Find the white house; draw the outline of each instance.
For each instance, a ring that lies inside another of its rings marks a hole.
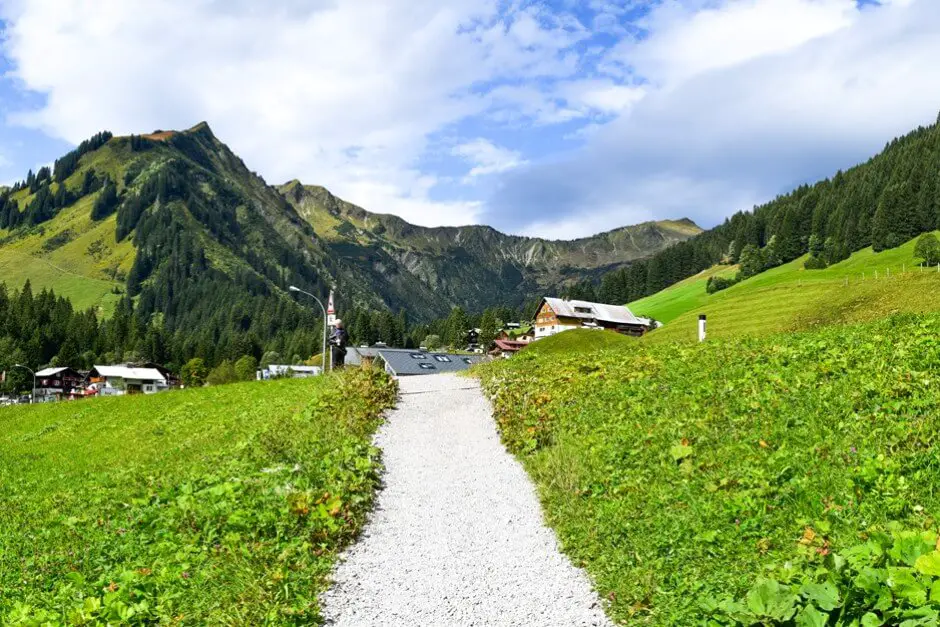
[[[129,394],[152,394],[169,389],[168,382],[158,370],[151,368],[139,368],[123,366],[96,366],[89,372],[89,379],[91,386],[101,396],[115,396]]]
[[[569,330],[582,328],[610,330],[626,335],[641,336],[649,331],[652,323],[649,319],[636,317],[626,306],[610,305],[577,300],[567,300],[559,298],[544,298],[537,313],[535,323],[535,336],[536,340]]]

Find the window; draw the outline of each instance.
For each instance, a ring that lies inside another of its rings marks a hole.
[[[436,361],[443,363],[449,363],[451,362],[450,358],[444,355],[435,355],[434,357]]]
[[[580,313],[588,314],[592,313],[592,309],[589,307],[579,307],[575,306],[575,312]]]
[[[427,358],[428,357],[424,354],[420,353],[412,353],[410,358],[417,360],[423,360]]]
[[[433,364],[427,363],[422,363],[418,365],[421,369],[428,370],[435,370],[436,368]]]

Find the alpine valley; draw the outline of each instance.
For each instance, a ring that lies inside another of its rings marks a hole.
[[[0,282],[14,292],[29,282],[30,291],[51,290],[77,310],[93,308],[99,319],[135,319],[126,332],[145,336],[155,324],[176,361],[195,355],[222,357],[266,349],[275,338],[284,351],[304,353],[317,345],[317,322],[310,303],[298,303],[286,290],[290,284],[323,296],[336,285],[340,312],[356,308],[406,313],[415,322],[445,317],[455,306],[477,312],[494,305],[516,305],[623,267],[701,232],[690,220],[649,222],[574,241],[555,241],[507,235],[485,226],[425,229],[391,215],[371,213],[337,198],[325,189],[292,182],[276,187],[269,185],[215,136],[206,122],[189,129],[119,137],[103,132],[12,188],[0,190]]]

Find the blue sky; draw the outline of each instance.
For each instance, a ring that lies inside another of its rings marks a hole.
[[[0,71],[0,183],[16,180],[103,128],[119,134],[190,126],[204,119],[255,170],[273,184],[295,178],[322,185],[371,211],[390,212],[424,225],[486,223],[513,233],[572,238],[649,219],[690,217],[707,227],[744,208],[868,158],[894,136],[935,120],[940,103],[940,4],[933,0],[567,0],[282,0],[276,4],[247,0],[0,0],[3,37]]]

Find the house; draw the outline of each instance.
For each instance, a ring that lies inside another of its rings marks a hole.
[[[514,342],[519,342],[528,343],[535,339],[535,327],[528,325],[521,325],[518,323],[509,323],[499,333],[495,339],[506,340]]]
[[[625,335],[642,336],[650,330],[651,321],[644,318],[638,318],[625,306],[610,305],[577,300],[567,300],[559,298],[544,298],[537,312],[535,323],[535,340],[551,336],[564,331],[581,328],[589,328],[611,330]]]
[[[323,370],[318,366],[292,365],[276,365],[272,364],[261,370],[259,379],[266,380],[276,378],[307,378],[319,376]]]
[[[169,389],[168,382],[160,371],[153,368],[142,368],[123,366],[96,366],[89,372],[88,379],[90,384],[89,389],[100,396],[112,396],[140,394],[152,394]]]
[[[527,346],[531,342],[516,341],[505,339],[497,339],[494,343],[494,347],[489,353],[489,355],[499,358],[508,358],[515,354]]]
[[[35,373],[36,387],[36,402],[58,401],[69,398],[75,390],[81,390],[85,377],[79,372],[69,367],[57,367],[39,370]]]
[[[435,374],[464,371],[472,365],[482,362],[484,357],[477,355],[462,355],[442,353],[435,353],[418,350],[406,349],[380,349],[376,362],[384,364],[385,371],[390,375],[396,377]]]

